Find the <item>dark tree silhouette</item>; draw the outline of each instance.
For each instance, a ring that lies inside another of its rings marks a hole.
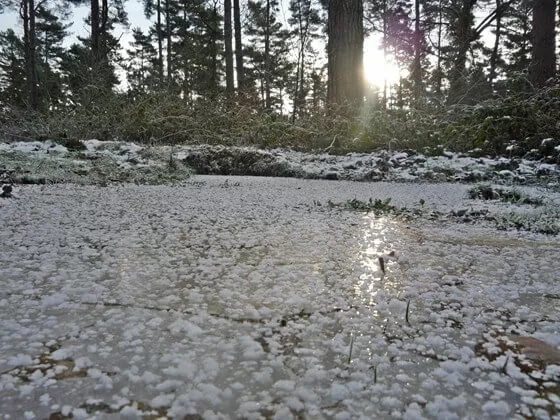
[[[533,13],[532,30],[533,40],[532,59],[530,67],[530,77],[531,81],[535,87],[542,87],[548,79],[554,76],[556,69],[555,44],[555,32],[556,0],[534,0]]]
[[[363,65],[363,43],[364,39],[363,22],[363,0],[330,0],[328,6],[328,25],[327,29],[328,37],[328,87],[327,100],[330,105],[346,105],[357,106],[361,104],[364,96]]]

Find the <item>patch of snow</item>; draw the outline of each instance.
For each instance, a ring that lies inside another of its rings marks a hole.
[[[202,329],[196,325],[188,321],[182,319],[178,319],[172,323],[169,327],[170,332],[175,335],[185,335],[189,337],[194,338],[198,337],[199,335],[203,333]]]
[[[482,406],[482,410],[489,416],[493,418],[509,418],[511,409],[508,404],[504,401],[489,401]]]
[[[138,410],[138,408],[133,406],[126,406],[121,409],[119,413],[122,418],[127,419],[136,419],[142,417],[142,411]]]
[[[56,361],[66,360],[71,358],[74,352],[75,351],[71,348],[62,348],[55,351],[51,354],[51,358]]]
[[[57,306],[67,301],[69,297],[65,294],[61,293],[55,293],[55,294],[43,297],[42,301],[43,307],[46,307]]]
[[[6,363],[10,366],[24,366],[29,365],[33,363],[33,359],[31,356],[23,354],[18,354],[18,355],[10,357]]]
[[[150,401],[150,406],[157,409],[163,407],[170,406],[176,395],[172,394],[161,394],[154,398]]]
[[[4,143],[0,142],[0,151],[7,152],[18,152],[32,154],[49,154],[64,155],[68,153],[68,149],[61,145],[49,140],[44,141],[20,142]]]

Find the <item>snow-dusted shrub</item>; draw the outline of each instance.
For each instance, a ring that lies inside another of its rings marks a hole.
[[[447,115],[441,122],[449,141],[451,137],[456,137],[456,147],[472,149],[478,148],[491,155],[504,155],[523,156],[531,152],[530,157],[534,159],[547,158],[555,162],[559,160],[560,154],[555,149],[560,143],[560,81],[550,81],[548,86],[538,91],[509,92],[506,96],[482,102],[476,105],[457,105],[449,108]]]

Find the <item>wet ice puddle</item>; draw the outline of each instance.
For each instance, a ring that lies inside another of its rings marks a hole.
[[[407,222],[390,216],[328,208],[326,202],[391,196],[400,205],[412,205],[422,198],[435,207],[449,209],[464,206],[466,187],[458,185],[375,184],[248,178],[197,177],[183,187],[118,187],[32,186],[22,189],[17,200],[2,203],[0,271],[3,286],[0,296],[0,412],[4,418],[71,418],[326,418],[551,418],[560,412],[558,348],[560,337],[558,313],[560,243],[557,238],[498,231],[489,225],[467,225],[421,219]],[[513,340],[519,336],[532,337],[540,351],[538,359],[525,356]]]

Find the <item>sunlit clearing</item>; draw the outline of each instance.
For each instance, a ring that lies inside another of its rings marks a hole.
[[[401,72],[392,55],[388,54],[385,58],[383,52],[379,47],[378,41],[370,38],[364,44],[364,73],[366,81],[370,86],[382,89],[385,82],[389,85],[398,82]]]

